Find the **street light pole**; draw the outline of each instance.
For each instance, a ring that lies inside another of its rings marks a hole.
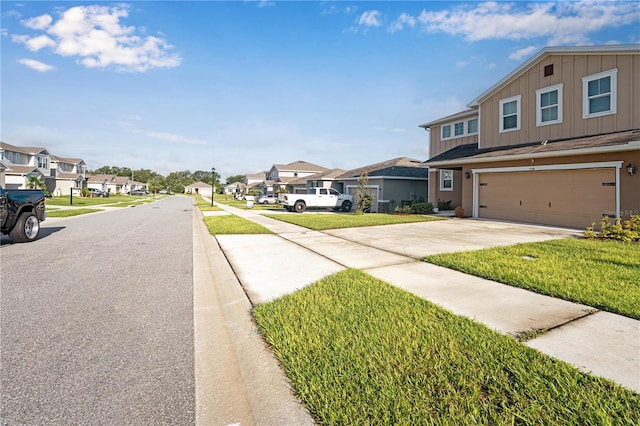
[[[214,205],[214,200],[215,182],[215,168],[212,167],[211,172],[212,170],[212,186],[211,203],[212,208]]]

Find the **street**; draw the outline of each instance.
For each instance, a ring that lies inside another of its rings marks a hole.
[[[118,210],[63,219],[49,219],[43,222],[39,240],[25,244],[13,244],[3,235],[0,251],[0,336],[1,388],[0,416],[3,425],[86,424],[195,424],[194,373],[192,198],[175,196],[153,203]]]

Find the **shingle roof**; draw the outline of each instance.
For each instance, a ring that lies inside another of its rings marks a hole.
[[[561,153],[565,155],[580,154],[590,150],[596,150],[603,152],[613,152],[622,149],[640,149],[640,129],[635,130],[568,139],[549,140],[503,147],[479,149],[476,144],[468,144],[458,146],[426,161],[425,164],[432,165],[439,163],[464,161],[466,163],[505,159],[510,159],[502,157],[552,157],[557,156]]]
[[[29,147],[17,146],[9,144],[5,142],[0,142],[0,148],[10,151],[28,154],[30,155],[34,155],[39,153],[44,152],[48,155],[48,151],[44,148],[40,147]]]
[[[324,171],[330,169],[314,164],[299,160],[288,164],[274,164],[274,167],[281,171]]]
[[[28,166],[20,165],[10,164],[10,171],[7,171],[8,174],[13,175],[17,174],[20,175],[25,175],[30,173],[34,171],[38,171],[37,167],[32,166]]]
[[[360,177],[365,171],[369,177],[378,176],[416,177],[428,177],[428,167],[422,161],[406,157],[399,157],[397,158],[347,171],[336,177],[339,178],[347,178]]]

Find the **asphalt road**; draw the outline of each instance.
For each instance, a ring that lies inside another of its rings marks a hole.
[[[194,425],[194,375],[192,198],[175,196],[151,204],[65,219],[49,219],[42,223],[41,236],[36,242],[11,245],[3,235],[0,251],[0,415],[2,425],[66,425],[70,424],[149,425],[153,424]]]

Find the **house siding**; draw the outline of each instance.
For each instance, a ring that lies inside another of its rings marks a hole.
[[[512,81],[480,103],[480,133],[479,144],[480,148],[493,148],[538,141],[578,137],[640,128],[640,84],[635,76],[640,74],[640,54],[623,54],[577,55],[567,54],[546,56]],[[582,78],[588,76],[617,68],[616,113],[592,118],[583,118],[583,87]],[[563,83],[563,123],[538,126],[536,120],[536,90]],[[499,129],[500,111],[500,100],[521,95],[521,115],[520,130],[509,131],[501,133]],[[555,72],[550,76],[544,78],[544,67],[552,64]],[[432,140],[440,136],[434,132]]]

